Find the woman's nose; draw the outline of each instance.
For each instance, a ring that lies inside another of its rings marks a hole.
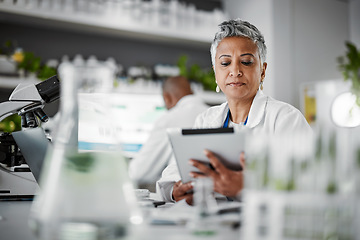
[[[234,65],[232,69],[230,69],[230,74],[228,74],[232,77],[239,77],[243,75],[243,74],[239,66],[235,65]]]

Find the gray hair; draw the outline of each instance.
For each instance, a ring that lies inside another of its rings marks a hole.
[[[216,33],[210,49],[212,63],[215,67],[215,57],[218,45],[224,38],[237,36],[240,37],[246,37],[252,40],[257,46],[260,57],[261,63],[264,63],[266,59],[266,47],[264,38],[260,31],[253,25],[246,21],[238,19],[233,20],[225,21],[218,25],[221,29]]]

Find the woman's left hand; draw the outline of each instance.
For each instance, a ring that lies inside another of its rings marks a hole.
[[[243,189],[244,185],[244,181],[243,172],[245,165],[245,157],[243,151],[240,155],[240,159],[239,160],[243,170],[239,171],[234,171],[227,168],[223,165],[213,152],[209,151],[210,150],[205,150],[205,154],[209,159],[213,169],[212,169],[207,165],[199,161],[190,158],[190,164],[199,169],[200,173],[195,172],[191,172],[190,175],[195,178],[202,177],[212,177],[214,184],[214,191],[226,196],[230,197],[234,197]]]

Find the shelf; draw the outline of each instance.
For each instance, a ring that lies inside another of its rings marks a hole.
[[[160,26],[155,26],[143,20],[143,23],[132,19],[131,20],[117,18],[112,15],[101,13],[90,13],[80,12],[64,13],[63,11],[47,10],[39,8],[32,8],[22,7],[7,3],[0,3],[0,21],[12,22],[16,22],[24,24],[29,24],[60,29],[75,30],[79,32],[87,32],[135,38],[139,39],[152,40],[210,47],[209,46],[216,30],[216,23],[213,28],[205,27],[196,27],[189,25],[178,27],[170,26],[171,24]]]
[[[154,83],[153,82],[153,86],[145,85],[141,87],[137,84],[133,84],[126,86],[121,86],[115,89],[114,88],[114,93],[122,94],[120,93],[140,94],[144,95],[151,94],[157,94],[161,95],[161,86]],[[226,97],[222,92],[218,93],[210,91],[199,90],[193,85],[192,87],[196,96],[197,95],[202,99],[209,105],[216,105],[222,103],[226,101]],[[23,78],[9,77],[0,76],[0,88],[13,89],[21,83],[37,84],[41,82],[40,80]]]

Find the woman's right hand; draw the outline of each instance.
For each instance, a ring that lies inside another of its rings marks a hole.
[[[184,184],[180,181],[179,181],[174,184],[173,189],[172,195],[173,199],[177,202],[183,199],[185,199],[188,204],[191,205],[193,204],[193,193],[192,188],[193,190],[193,185],[189,182]]]

